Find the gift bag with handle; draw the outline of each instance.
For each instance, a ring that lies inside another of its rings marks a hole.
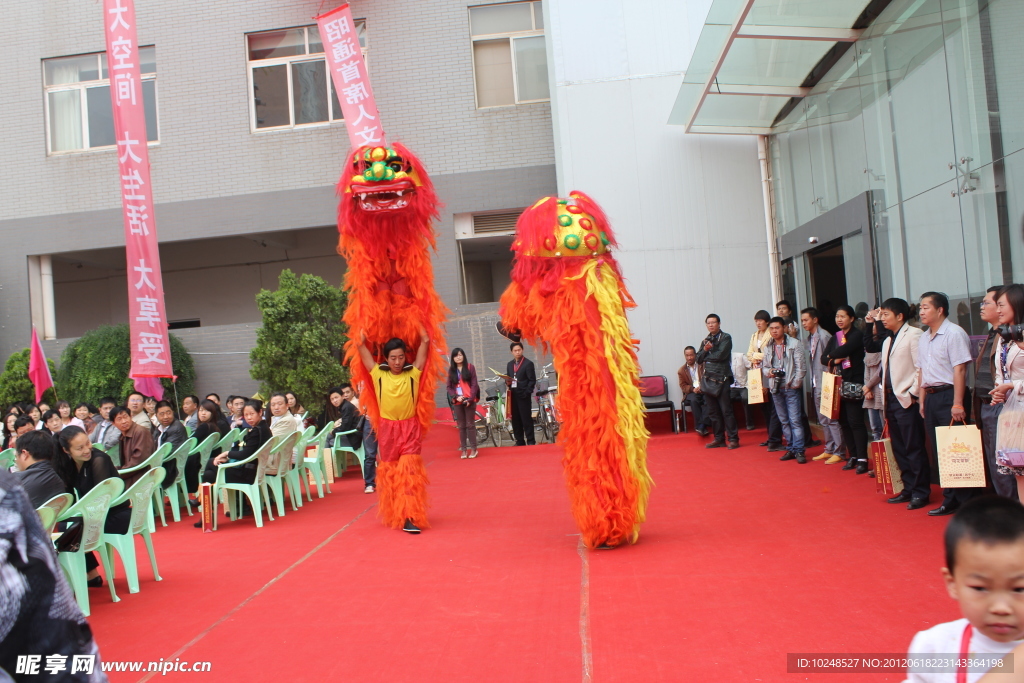
[[[946,488],[975,487],[985,487],[986,483],[984,457],[980,430],[974,425],[961,424],[956,426],[952,422],[949,427],[935,427],[935,434],[941,487]]]
[[[840,405],[842,381],[842,377],[824,370],[821,379],[821,390],[819,406],[819,413],[829,419],[838,419],[840,410]]]
[[[869,459],[873,462],[876,481],[876,492],[891,496],[899,495],[903,490],[902,473],[896,461],[886,426],[883,432],[883,438],[869,443]]]
[[[751,368],[747,370],[747,390],[748,404],[759,404],[765,401],[762,380],[763,376],[760,368]]]

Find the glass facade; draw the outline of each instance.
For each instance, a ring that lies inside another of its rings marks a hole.
[[[1024,3],[1019,0],[894,0],[861,37],[776,127],[770,142],[776,221],[780,236],[795,230],[843,203],[867,193],[872,212],[871,253],[866,253],[855,225],[843,242],[847,298],[855,307],[868,290],[863,280],[873,276],[877,300],[897,295],[913,302],[927,289],[948,294],[955,318],[973,335],[983,330],[974,305],[989,286],[1024,280],[1024,73],[1024,43],[1018,33],[1024,22]],[[795,256],[792,266],[798,286],[811,254]],[[797,286],[801,306],[813,302],[813,292]]]

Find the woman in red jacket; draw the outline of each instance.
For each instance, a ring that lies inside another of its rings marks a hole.
[[[467,359],[462,348],[454,348],[451,354],[451,362],[448,374],[447,391],[451,399],[460,437],[460,446],[461,458],[476,458],[478,454],[476,425],[476,407],[481,396],[475,368]]]

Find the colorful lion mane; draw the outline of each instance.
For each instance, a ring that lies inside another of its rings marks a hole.
[[[643,522],[652,481],[646,467],[646,432],[635,347],[624,312],[635,305],[625,287],[618,265],[608,250],[616,244],[605,214],[591,198],[580,192],[571,192],[568,198],[545,197],[522,214],[517,224],[512,281],[501,298],[500,314],[504,328],[519,331],[524,341],[551,347],[558,379],[559,442],[564,446],[563,465],[573,513],[587,548],[610,547],[637,540]]]

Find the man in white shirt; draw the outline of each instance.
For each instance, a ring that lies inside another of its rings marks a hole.
[[[935,428],[950,425],[952,421],[965,422],[969,416],[965,406],[969,406],[966,384],[967,368],[972,361],[969,336],[962,328],[948,320],[949,302],[943,293],[927,292],[920,298],[919,315],[921,322],[929,328],[920,336],[917,362],[921,404],[920,413],[924,420],[932,459],[937,460]],[[975,488],[948,488],[943,490],[944,498],[941,507],[929,511],[929,516],[941,516],[951,514],[974,494]]]
[[[276,437],[286,438],[297,431],[297,422],[294,416],[289,412],[287,397],[284,393],[276,392],[271,395],[269,402],[269,406],[272,417],[270,422],[272,435]],[[268,468],[268,473],[273,474],[277,473],[276,464],[273,468]],[[289,456],[294,456],[292,452]]]
[[[144,409],[145,396],[138,392],[132,392],[127,396],[126,406],[129,410],[132,420],[150,431],[153,427],[152,422]]]
[[[919,390],[917,363],[921,330],[906,323],[910,315],[910,306],[904,299],[890,298],[884,302],[880,308],[865,315],[865,322],[874,326],[874,335],[866,342],[866,351],[881,353],[881,380],[877,388],[882,394],[884,408],[894,455],[901,470],[904,489],[900,494],[887,500],[891,504],[908,503],[907,510],[919,509],[928,503],[931,483],[931,467],[925,444],[925,429],[918,402]]]

